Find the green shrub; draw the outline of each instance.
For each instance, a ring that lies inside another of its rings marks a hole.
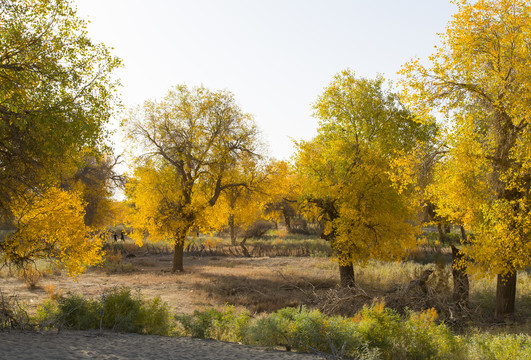
[[[59,299],[57,309],[58,311],[54,318],[56,319],[58,326],[72,329],[81,330],[95,329],[99,327],[100,310],[98,301],[94,300],[87,300],[79,295],[71,295]]]
[[[297,327],[295,321],[295,315],[298,309],[292,308],[285,308],[266,316],[255,319],[251,324],[244,332],[244,338],[247,343],[272,347],[277,346],[283,346],[289,350],[296,345],[294,336],[297,330]]]
[[[363,341],[370,348],[377,348],[381,350],[384,358],[387,358],[386,354],[393,354],[398,358],[397,350],[399,350],[400,344],[399,340],[401,327],[401,320],[400,315],[391,309],[387,308],[381,303],[377,303],[370,306],[364,306],[362,310],[356,315],[354,319],[357,323],[356,331],[359,332]]]
[[[146,311],[143,307],[143,301],[139,293],[132,294],[130,288],[114,288],[109,293],[101,295],[100,302],[101,314],[103,315],[101,319],[103,329],[110,329],[117,332],[136,333],[142,333]]]
[[[195,310],[192,316],[184,314],[175,316],[175,318],[182,326],[184,330],[184,335],[189,335],[198,338],[209,338],[224,341],[231,341],[235,342],[242,341],[242,332],[245,328],[250,320],[250,313],[244,312],[237,314],[232,306],[228,306],[222,311],[218,311],[212,308],[202,311]]]
[[[36,311],[36,315],[34,319],[37,324],[39,324],[41,329],[48,329],[53,327],[57,322],[57,317],[59,312],[58,307],[58,302],[51,297],[43,302],[40,306],[38,306]]]
[[[163,303],[158,297],[150,301],[143,300],[139,292],[132,294],[131,289],[124,287],[114,289],[96,299],[86,299],[79,295],[70,295],[54,300],[50,299],[37,309],[37,321],[45,327],[62,327],[79,330],[98,329],[105,329],[120,332],[144,333],[149,334],[168,335],[172,332],[174,325],[171,320],[171,316],[167,304]]]
[[[282,346],[308,352],[315,352],[369,359],[459,359],[461,352],[459,339],[443,324],[436,324],[436,311],[432,310],[420,313],[411,312],[408,318],[404,319],[397,313],[381,304],[376,304],[363,308],[353,319],[339,316],[328,317],[316,310],[309,311],[305,308],[286,308],[264,317],[253,320],[245,330],[244,342],[266,346]]]
[[[157,296],[152,300],[144,303],[145,316],[143,325],[144,325],[143,332],[147,334],[161,335],[165,336],[170,335],[173,331],[175,326],[169,309],[167,303],[163,302],[159,296]]]
[[[457,359],[463,351],[459,338],[453,334],[445,324],[436,324],[437,316],[435,309],[429,309],[422,312],[410,312],[408,318],[401,328],[402,346],[407,359]]]
[[[245,339],[248,343],[266,346],[283,346],[287,349],[296,349],[300,351],[331,353],[335,349],[356,349],[362,345],[354,330],[352,321],[341,317],[328,317],[317,310],[308,310],[304,307],[297,308],[284,308],[266,317],[259,318],[252,322],[245,331]]]

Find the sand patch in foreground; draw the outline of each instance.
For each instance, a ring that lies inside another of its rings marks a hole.
[[[228,360],[245,359],[261,360],[320,359],[317,355],[286,352],[211,340],[206,340],[148,335],[111,333],[107,332],[100,336],[98,332],[80,331],[44,332],[45,333],[14,331],[0,332],[0,359],[38,359],[42,360],[69,359],[180,359]]]

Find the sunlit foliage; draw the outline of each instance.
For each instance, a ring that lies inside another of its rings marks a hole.
[[[65,175],[75,171],[81,154],[101,149],[105,135],[104,127],[110,118],[117,102],[115,90],[118,83],[112,76],[112,71],[120,66],[120,60],[112,56],[104,45],[93,43],[87,35],[84,21],[78,18],[69,0],[44,0],[40,1],[0,0],[0,224],[10,230],[3,233],[0,242],[2,259],[21,264],[43,258],[52,258],[62,263],[71,275],[80,274],[87,266],[97,263],[101,256],[99,239],[88,239],[83,221],[84,205],[77,190],[66,191],[56,188]]]
[[[257,156],[259,146],[256,127],[250,115],[243,113],[236,104],[232,94],[224,91],[213,92],[203,87],[190,89],[183,85],[173,88],[162,101],[147,101],[142,110],[133,111],[123,124],[132,140],[141,145],[142,156],[138,158],[138,166],[128,191],[130,199],[137,212],[133,225],[139,231],[153,239],[172,238],[175,245],[173,271],[182,270],[182,249],[189,231],[216,227],[227,219],[216,213],[215,206],[222,194],[233,188],[249,186],[247,180],[239,178],[236,174],[242,162]]]
[[[0,135],[0,215],[9,222],[11,197],[39,186],[44,182],[57,181],[60,173],[71,161],[82,148],[98,146],[102,142],[104,135],[103,128],[113,112],[116,97],[114,93],[117,83],[112,77],[112,70],[120,66],[120,61],[112,56],[104,45],[94,43],[88,38],[85,28],[85,22],[77,17],[68,0],[45,0],[39,1],[1,0],[0,5]]]
[[[414,227],[411,222],[412,210],[404,192],[399,191],[390,179],[390,160],[396,155],[396,151],[412,149],[418,140],[427,140],[433,135],[434,127],[417,124],[410,113],[402,108],[396,96],[385,89],[383,78],[369,79],[355,77],[354,73],[348,70],[337,74],[314,105],[315,115],[320,120],[317,137],[310,141],[299,141],[296,164],[303,190],[303,198],[321,210],[321,220],[326,224],[324,238],[329,238],[339,255],[341,263],[347,264],[353,261],[365,261],[371,258],[394,259],[403,255],[406,250],[415,244]]]
[[[448,124],[446,136],[449,152],[443,163],[444,169],[438,172],[435,194],[440,204],[440,213],[470,227],[474,234],[463,251],[474,260],[474,268],[482,273],[499,274],[500,283],[498,303],[497,313],[513,312],[516,271],[531,265],[531,193],[531,133],[529,127],[529,108],[531,100],[531,3],[526,0],[483,0],[471,3],[456,0],[458,11],[442,36],[442,43],[430,58],[427,67],[416,59],[403,66],[403,98],[411,109],[420,117],[430,116],[437,113],[445,118]],[[506,290],[500,291],[508,283]]]
[[[266,195],[265,212],[268,218],[276,222],[283,222],[288,232],[290,232],[294,218],[300,214],[297,202],[300,196],[301,188],[297,180],[297,176],[293,167],[289,162],[281,160],[270,162],[267,167]]]
[[[70,275],[74,276],[83,272],[88,266],[98,264],[102,258],[101,247],[101,238],[88,238],[84,220],[84,205],[78,193],[61,190],[57,188],[50,188],[44,194],[31,197],[19,198],[13,204],[12,210],[15,218],[16,232],[3,238],[0,244],[2,251],[2,257],[4,261],[8,260],[19,265],[23,265],[28,262],[43,258],[50,258],[63,265]]]

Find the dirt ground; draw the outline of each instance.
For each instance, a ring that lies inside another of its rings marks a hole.
[[[42,276],[35,289],[30,289],[20,277],[4,269],[0,278],[0,289],[3,296],[16,296],[18,301],[25,304],[30,312],[34,311],[37,305],[41,303],[53,293],[63,294],[74,293],[90,297],[95,297],[116,286],[124,286],[140,291],[145,298],[153,298],[159,296],[177,313],[192,313],[194,310],[212,306],[220,308],[227,304],[234,305],[238,308],[245,308],[254,313],[274,311],[283,307],[304,304],[311,305],[312,295],[319,291],[335,287],[338,280],[337,265],[326,258],[265,257],[259,258],[203,257],[185,257],[184,261],[185,273],[171,273],[171,255],[138,255],[121,260],[127,272],[111,273],[104,268],[95,268],[78,277],[75,281],[64,273],[55,272]]]

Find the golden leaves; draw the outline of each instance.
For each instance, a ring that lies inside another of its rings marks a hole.
[[[430,65],[423,66],[416,58],[402,67],[402,98],[413,112],[421,118],[437,113],[445,117],[446,129],[441,138],[448,150],[444,158],[435,166],[433,181],[427,188],[428,197],[436,203],[438,215],[460,224],[464,224],[473,234],[462,251],[474,260],[473,267],[483,273],[505,274],[528,266],[531,262],[531,234],[529,230],[530,207],[530,156],[531,140],[528,116],[531,99],[531,2],[527,0],[481,0],[473,2],[455,0],[458,10],[442,36],[442,44],[429,59]]]
[[[434,133],[434,126],[416,123],[410,113],[400,108],[396,95],[384,90],[382,77],[373,80],[355,77],[349,69],[337,75],[319,98],[314,106],[316,116],[320,118],[319,134],[311,141],[302,141],[297,144],[298,148],[296,167],[303,190],[303,195],[321,211],[321,219],[325,224],[325,234],[331,235],[332,244],[339,254],[341,262],[365,261],[371,258],[394,259],[404,255],[406,250],[415,244],[415,227],[408,221],[412,215],[412,207],[404,191],[393,184],[391,160],[398,157],[398,152],[412,151],[418,141],[429,140]]]
[[[67,270],[72,277],[81,273],[89,266],[98,264],[102,257],[101,249],[102,241],[99,237],[89,238],[83,219],[84,213],[84,205],[78,193],[66,191],[53,187],[41,195],[36,195],[30,200],[19,198],[13,204],[13,213],[18,231],[8,238],[6,242],[8,249],[4,249],[5,256],[15,259],[26,259],[31,260],[43,257],[49,257],[56,258]]]

